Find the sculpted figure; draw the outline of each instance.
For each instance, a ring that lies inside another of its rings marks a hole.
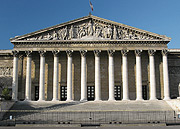
[[[65,40],[67,36],[67,25],[66,27],[58,31],[59,39],[61,40]]]
[[[58,38],[57,34],[54,30],[53,32],[53,36],[52,34],[53,40],[57,40]]]
[[[139,39],[137,34],[134,32],[132,32],[132,35],[133,39],[139,40],[137,39]]]
[[[112,38],[112,29],[110,25],[109,25],[107,29],[107,36],[108,38]]]
[[[71,25],[71,27],[69,31],[69,35],[68,39],[71,40],[73,37],[73,25]]]
[[[62,34],[61,36],[62,30],[63,29],[60,30],[56,33],[58,33],[58,39],[61,40],[62,40]]]
[[[87,34],[88,36],[92,36],[93,32],[93,27],[91,21],[89,21],[89,23],[87,25]]]
[[[7,76],[10,75],[10,68],[7,67],[5,71],[5,75]]]
[[[51,40],[52,38],[52,37],[48,32],[48,35],[44,36],[44,39],[47,40]]]
[[[87,35],[87,28],[85,24],[84,24],[78,27],[78,38],[82,38],[82,37]]]
[[[108,29],[107,31],[107,26],[104,26],[103,33],[103,37],[106,38],[107,38],[107,33]]]
[[[110,25],[106,26],[104,26],[103,32],[104,38],[110,38],[111,40],[112,36],[112,29]]]
[[[37,38],[35,36],[34,38],[30,38],[30,40],[37,40]]]
[[[96,28],[95,35],[96,37],[100,37],[101,36],[102,28],[101,26],[97,26]]]
[[[123,39],[122,36],[122,31],[119,27],[117,30],[118,39]]]
[[[133,34],[132,36],[132,32],[129,31],[128,35],[129,33],[129,39],[134,39]]]
[[[117,39],[117,31],[115,26],[114,25],[113,34],[113,39]]]
[[[62,38],[64,41],[67,36],[67,25],[62,31]]]
[[[38,37],[38,40],[42,40],[43,38],[43,36],[42,35]]]

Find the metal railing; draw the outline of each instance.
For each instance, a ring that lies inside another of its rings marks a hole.
[[[34,110],[30,111],[8,111],[4,114],[3,119],[0,121],[0,125],[5,125],[26,124],[87,124],[91,125],[96,124],[146,124],[173,123],[175,124],[180,122],[180,120],[177,115],[174,111],[108,111],[104,112],[106,111],[79,112],[71,111],[73,112],[67,112],[47,111],[41,111]],[[1,114],[5,112],[0,112],[0,114]]]

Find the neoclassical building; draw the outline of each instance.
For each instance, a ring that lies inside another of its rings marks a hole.
[[[162,99],[166,100],[180,96],[179,95],[178,91],[180,72],[180,49],[168,49],[166,45],[170,42],[171,38],[161,35],[146,31],[126,25],[91,15],[47,28],[10,39],[11,43],[15,46],[12,51],[0,51],[0,59],[5,61],[0,66],[9,68],[9,76],[12,77],[12,99],[15,100],[38,101],[87,101],[85,100],[92,101],[107,100],[111,101],[116,100],[153,100]]]

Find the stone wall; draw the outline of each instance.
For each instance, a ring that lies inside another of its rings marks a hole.
[[[168,57],[169,72],[170,88],[170,94],[171,98],[175,98],[179,96],[178,89],[178,88],[180,84],[180,52],[179,54],[177,53],[175,54],[174,52],[172,55],[171,53]]]
[[[0,50],[0,95],[2,91],[2,88],[7,87],[11,90],[12,82],[13,66],[13,58],[10,50]]]

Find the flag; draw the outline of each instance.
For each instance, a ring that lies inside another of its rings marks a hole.
[[[93,6],[90,0],[89,0],[90,6],[93,12]]]

